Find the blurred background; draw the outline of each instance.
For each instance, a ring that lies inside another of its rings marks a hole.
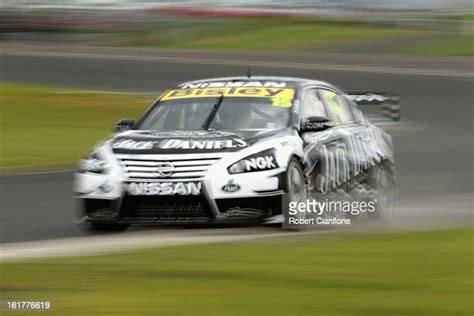
[[[237,1],[136,1],[132,0],[18,1],[4,0],[1,5],[1,21],[0,30],[3,41],[25,41],[67,43],[107,46],[234,50],[269,50],[352,53],[377,53],[466,56],[472,54],[472,2],[467,0],[389,1],[318,0],[272,1],[257,0]]]
[[[0,1],[0,247],[0,260],[7,258],[0,268],[0,300],[51,300],[54,314],[187,314],[358,315],[467,315],[473,314],[473,253],[472,240],[473,190],[473,2],[461,0],[363,1],[345,0],[311,1],[173,1],[81,0],[71,1]],[[245,75],[250,65],[253,75],[282,75],[326,80],[347,91],[383,91],[397,93],[401,96],[402,122],[386,129],[393,137],[399,187],[394,214],[388,221],[344,231],[338,229],[322,230],[310,235],[259,227],[224,229],[133,229],[118,235],[94,235],[79,228],[72,192],[72,175],[77,160],[88,154],[94,145],[111,134],[114,122],[125,117],[138,117],[160,92],[183,81],[207,77]],[[138,251],[128,249],[140,244],[169,247]],[[233,241],[225,244],[190,245],[188,240],[208,242]],[[262,238],[257,241],[242,241],[242,236]]]

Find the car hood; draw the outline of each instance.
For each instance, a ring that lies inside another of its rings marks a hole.
[[[228,131],[172,131],[168,132],[146,131],[126,131],[115,136],[110,142],[113,152],[119,154],[170,154],[193,153],[232,152],[238,151],[253,145],[260,141],[285,134],[290,133],[290,129],[274,129],[276,130]]]

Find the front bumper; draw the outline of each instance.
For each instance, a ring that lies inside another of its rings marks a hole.
[[[244,175],[222,176],[214,179],[205,178],[200,181],[201,191],[199,195],[132,195],[128,193],[127,187],[131,181],[115,178],[108,175],[101,175],[82,173],[76,174],[75,189],[77,198],[83,201],[83,207],[87,221],[100,222],[118,222],[142,224],[166,224],[179,225],[209,223],[230,223],[262,221],[267,218],[281,213],[281,200],[283,192],[279,188],[280,181],[278,171],[272,170],[259,175],[259,181],[255,181],[255,174],[251,175],[245,179]],[[225,192],[221,190],[230,179],[242,188],[237,192]]]
[[[125,196],[119,200],[108,200],[82,199],[83,205],[86,212],[86,220],[93,222],[115,222],[141,224],[172,224],[176,225],[187,224],[214,223],[258,222],[281,213],[281,195],[275,195],[266,197],[231,199],[223,199],[215,201],[220,210],[216,216],[207,200],[202,196],[161,197],[151,196]]]

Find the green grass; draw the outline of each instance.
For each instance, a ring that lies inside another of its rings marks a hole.
[[[439,15],[431,17],[432,18],[441,20],[460,21],[474,21],[474,14],[470,13],[472,14],[449,14]]]
[[[131,30],[128,37],[122,40],[120,46],[147,47],[156,47],[176,49],[194,49],[215,50],[268,51],[337,52],[350,53],[354,50],[359,53],[381,53],[425,55],[444,55],[473,56],[474,50],[465,42],[472,43],[474,37],[472,32],[450,32],[434,30],[402,28],[379,23],[348,20],[280,18],[250,18],[248,19],[204,19],[175,20],[165,23],[161,22],[149,27]],[[449,49],[445,48],[446,40],[453,42]]]
[[[360,41],[371,41],[403,36],[418,35],[416,31],[354,26],[321,24],[305,21],[278,19],[254,19],[238,20],[224,20],[197,23],[186,23],[165,27],[161,25],[144,31],[133,38],[127,44],[131,46],[144,46],[187,49],[252,50],[261,50],[276,49],[290,51],[315,49],[340,44],[358,43]]]
[[[261,50],[270,49],[275,50],[294,51],[317,50],[339,45],[359,44],[364,41],[375,41],[396,36],[401,36],[406,32],[398,30],[381,30],[370,28],[356,29],[358,28],[338,28],[328,27],[310,28],[302,26],[287,26],[278,28],[255,30],[231,35],[215,36],[209,38],[199,39],[192,41],[186,41],[177,43],[173,43],[173,47],[180,48],[202,49],[245,50],[250,49]]]
[[[2,264],[1,299],[52,301],[54,315],[87,315],[96,314],[125,315],[375,315],[473,315],[473,264],[472,229],[416,232],[323,234],[250,242],[169,247],[105,256],[52,259],[27,262]]]
[[[98,141],[107,137],[112,131],[114,122],[123,117],[137,117],[152,100],[153,96],[115,94],[111,93],[96,93],[37,86],[0,83],[0,171],[57,167],[65,166],[70,167],[80,158],[87,154]]]
[[[443,39],[429,40],[420,43],[416,45],[402,45],[398,48],[392,51],[407,55],[426,55],[449,56],[474,56],[474,36],[471,34],[465,33],[463,34],[448,34]]]

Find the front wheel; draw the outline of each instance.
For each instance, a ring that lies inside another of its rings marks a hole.
[[[298,203],[301,202],[305,202],[307,197],[306,193],[305,180],[303,169],[300,163],[296,158],[292,158],[289,163],[287,170],[283,176],[283,189],[288,196],[288,203],[294,202]],[[299,212],[292,217],[302,219],[306,218],[306,212]]]

